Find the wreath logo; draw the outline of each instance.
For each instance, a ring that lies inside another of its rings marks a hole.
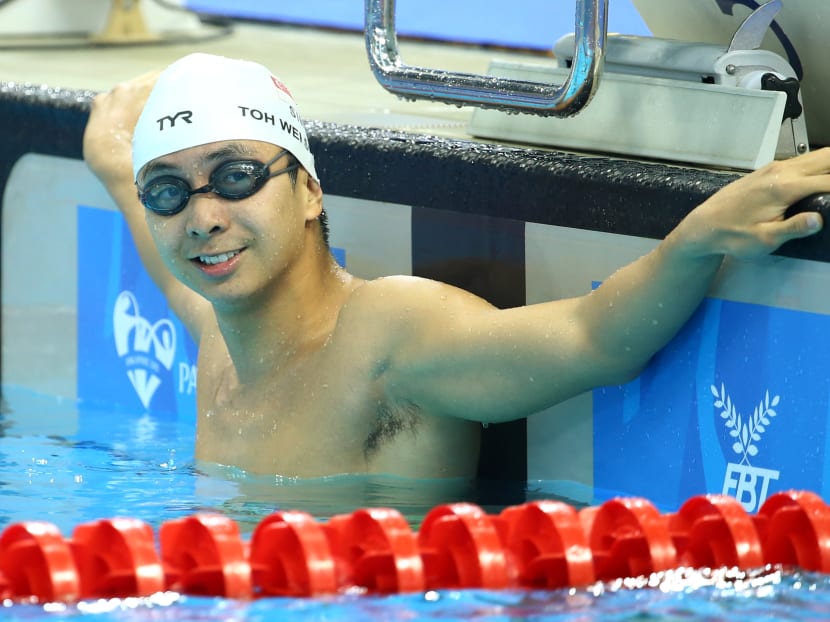
[[[732,445],[733,452],[741,457],[741,464],[750,465],[750,457],[755,457],[758,453],[758,448],[756,443],[760,442],[762,434],[766,431],[771,422],[771,418],[777,417],[776,408],[780,401],[780,396],[776,395],[771,398],[768,389],[765,393],[764,399],[756,406],[751,417],[745,417],[738,413],[731,398],[726,392],[724,384],[721,384],[720,390],[712,384],[710,388],[715,399],[714,406],[720,410],[720,416],[724,421],[730,437],[735,439]]]

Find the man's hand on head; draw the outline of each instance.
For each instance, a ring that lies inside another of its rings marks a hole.
[[[95,175],[107,186],[116,183],[122,183],[127,177],[132,184],[132,162],[131,147],[133,131],[137,120],[159,73],[154,71],[115,86],[111,91],[97,95],[93,100],[83,139],[83,152],[84,160]]]

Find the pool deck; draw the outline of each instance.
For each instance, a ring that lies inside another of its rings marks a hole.
[[[198,40],[195,30],[182,42],[134,45],[95,45],[79,39],[64,47],[49,48],[57,39],[43,39],[40,47],[17,47],[18,39],[0,36],[0,80],[86,90],[103,91],[134,76],[163,67],[183,55],[197,51],[253,60],[265,64],[290,87],[306,119],[404,130],[457,138],[468,138],[465,129],[472,110],[429,101],[406,102],[384,90],[376,81],[369,67],[362,33],[332,31],[287,25],[235,21],[230,34]],[[471,46],[401,40],[400,45],[402,59],[411,65],[483,74],[493,58],[524,59],[545,63],[545,58],[538,53],[484,49]]]

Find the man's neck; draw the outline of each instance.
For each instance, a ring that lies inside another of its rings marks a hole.
[[[287,367],[321,345],[333,331],[341,308],[359,280],[337,266],[333,259],[327,254],[320,264],[300,273],[296,271],[283,282],[278,283],[261,295],[242,304],[215,309],[219,326],[235,369],[240,384],[254,383],[264,375],[272,374],[274,370]]]

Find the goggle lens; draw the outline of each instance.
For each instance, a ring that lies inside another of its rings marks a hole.
[[[264,164],[255,160],[243,160],[229,161],[219,165],[210,175],[208,184],[193,190],[188,182],[181,178],[171,175],[158,176],[138,191],[139,199],[146,208],[157,214],[170,216],[178,213],[184,209],[193,194],[212,192],[226,200],[240,200],[253,195],[271,178],[299,168],[298,162],[274,172],[269,172],[269,167],[288,151],[281,151],[275,158]]]

